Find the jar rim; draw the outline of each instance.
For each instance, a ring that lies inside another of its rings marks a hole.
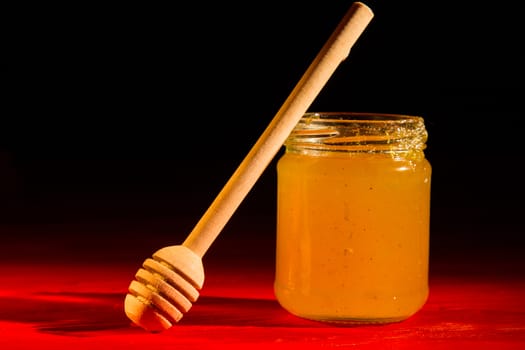
[[[337,112],[331,111],[333,112],[308,112],[303,115],[302,120],[317,120],[328,121],[333,120],[339,122],[365,122],[369,123],[380,122],[407,122],[411,121],[420,122],[423,120],[422,116],[405,114],[364,112],[353,112],[347,111]]]
[[[423,117],[413,115],[361,112],[309,112],[304,114],[285,142],[286,151],[312,154],[313,152],[360,153],[403,154],[414,154],[426,148],[427,133]]]

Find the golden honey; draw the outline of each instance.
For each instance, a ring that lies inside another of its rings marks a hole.
[[[278,183],[276,270],[274,289],[276,297],[283,308],[300,317],[322,321],[357,323],[383,323],[402,321],[415,313],[425,304],[428,294],[429,231],[431,166],[424,155],[427,134],[422,117],[396,115],[343,113],[309,113],[304,116],[285,143],[286,151],[277,163]]]

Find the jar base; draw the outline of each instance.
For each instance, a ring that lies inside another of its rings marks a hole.
[[[308,320],[313,321],[343,326],[349,326],[372,325],[378,325],[394,323],[398,323],[410,318],[411,315],[406,316],[390,317],[371,318],[347,317],[342,318],[330,317],[319,317],[300,315],[295,314],[295,316]]]
[[[366,304],[366,299],[358,299],[362,302],[352,306],[347,305],[345,309],[341,307],[336,310],[330,307],[313,306],[308,296],[301,295],[297,293],[292,293],[290,289],[286,288],[280,288],[276,282],[274,292],[277,300],[281,307],[291,314],[300,318],[319,322],[352,326],[353,325],[380,325],[385,324],[398,323],[408,319],[420,311],[427,300],[428,296],[428,287],[422,292],[417,295],[412,294],[406,295],[397,301],[404,301],[403,305],[395,304],[397,305],[388,304],[379,309],[377,303],[373,305]],[[405,299],[411,300],[410,305]]]
[[[337,325],[347,326],[370,325],[380,325],[385,324],[398,323],[404,321],[411,316],[396,317],[386,318],[329,318],[315,317],[297,316],[302,318],[325,323],[329,323]]]

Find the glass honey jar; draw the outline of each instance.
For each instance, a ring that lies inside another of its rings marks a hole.
[[[429,290],[428,285],[431,166],[423,153],[428,139],[423,117],[402,115],[345,112],[341,113],[306,113],[285,142],[285,151],[277,164],[277,211],[276,266],[274,288],[276,298],[283,308],[300,317],[319,321],[353,323],[385,323],[401,321],[416,313],[426,302]]]

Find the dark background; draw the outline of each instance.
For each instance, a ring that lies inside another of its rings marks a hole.
[[[58,256],[96,256],[115,248],[106,258],[133,258],[140,262],[155,249],[183,241],[280,107],[352,2],[346,1],[280,3],[264,2],[208,3],[196,2],[170,6],[152,5],[33,5],[8,11],[3,48],[3,82],[0,151],[0,218],[4,256],[47,259]],[[521,252],[525,240],[522,220],[524,188],[523,183],[523,21],[520,1],[446,1],[367,1],[376,16],[311,107],[311,111],[361,111],[414,114],[424,116],[429,134],[427,157],[433,165],[432,220],[432,248],[437,255],[471,252]],[[275,160],[239,208],[216,243],[219,247],[243,241],[272,253],[275,219]],[[257,245],[259,241],[270,242],[268,246]]]

